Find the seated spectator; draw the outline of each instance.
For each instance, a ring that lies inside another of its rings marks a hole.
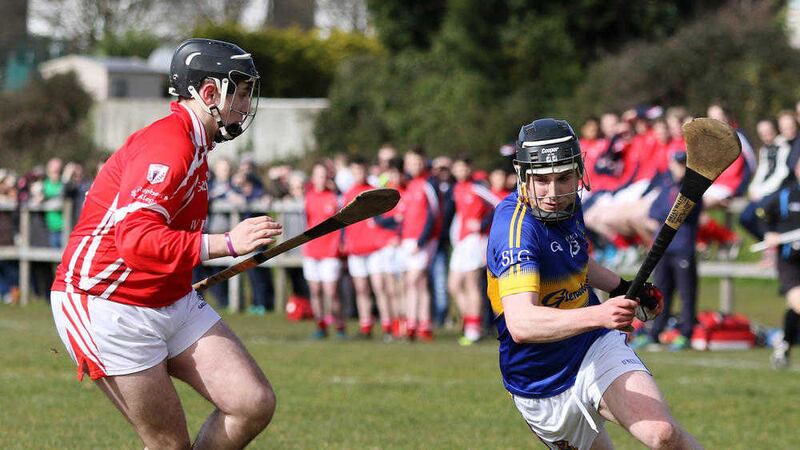
[[[791,149],[783,136],[778,135],[775,125],[771,120],[761,120],[757,125],[757,130],[759,137],[763,144],[759,151],[759,159],[756,171],[747,191],[749,203],[740,216],[740,224],[758,240],[763,240],[765,230],[763,221],[757,215],[757,210],[762,207],[764,201],[779,190],[793,181],[793,176],[788,165],[788,160]]]

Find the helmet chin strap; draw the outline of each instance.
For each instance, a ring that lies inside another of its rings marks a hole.
[[[212,78],[218,91],[220,92],[220,101],[218,105],[207,105],[193,86],[189,86],[188,90],[193,99],[197,100],[205,112],[209,114],[217,122],[218,130],[214,137],[214,142],[219,143],[226,141],[232,140],[243,132],[241,124],[237,123],[230,124],[226,126],[221,116],[220,110],[224,108],[226,100],[226,94],[229,81],[227,78],[221,81],[215,78]]]

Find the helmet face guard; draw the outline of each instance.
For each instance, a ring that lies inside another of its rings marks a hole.
[[[585,173],[582,156],[576,135],[568,123],[562,120],[540,119],[522,127],[516,145],[516,156],[514,164],[518,177],[518,192],[521,199],[529,204],[532,214],[540,220],[550,222],[565,220],[573,216],[576,210],[577,200],[583,188],[590,189]],[[536,178],[545,177],[552,183],[558,183],[557,179],[565,172],[575,172],[575,187],[570,191],[558,194],[549,191],[546,196],[536,192]],[[561,205],[566,203],[565,207],[554,211],[546,210],[539,207],[539,202],[548,200]]]
[[[184,98],[194,98],[208,114],[212,115],[220,130],[213,138],[217,142],[231,140],[243,133],[253,121],[257,110],[260,85],[260,77],[256,69],[251,55],[234,44],[208,39],[189,39],[178,46],[173,56],[170,71],[170,94]],[[197,91],[207,80],[213,81],[220,94],[220,101],[215,105],[206,105]],[[245,95],[249,96],[246,102],[249,106],[245,112],[240,105],[246,103],[239,98]],[[250,85],[249,92],[241,94],[242,82]],[[231,121],[232,113],[240,115],[242,119]]]

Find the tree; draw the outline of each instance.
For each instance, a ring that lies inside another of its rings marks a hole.
[[[434,35],[438,32],[447,10],[447,0],[367,0],[368,9],[377,29],[379,38],[385,47],[394,53],[407,49],[426,49],[430,47]]]
[[[92,100],[88,93],[83,90],[74,73],[56,75],[46,80],[34,78],[24,90],[0,94],[0,101],[8,105],[14,105],[14,108],[0,108],[0,157],[5,167],[23,171],[54,156],[76,161],[84,162],[93,156],[95,148],[91,142],[87,127],[87,119]]]

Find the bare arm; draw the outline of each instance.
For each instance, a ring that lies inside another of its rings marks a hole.
[[[502,297],[506,325],[515,343],[542,343],[559,341],[585,332],[600,328],[621,329],[631,325],[634,315],[634,310],[637,304],[635,301],[617,297],[600,305],[571,309],[559,309],[539,305],[538,293],[532,292],[523,292]]]
[[[618,286],[622,278],[610,270],[604,267],[590,258],[588,263],[587,282],[590,286],[608,292],[610,292]]]

